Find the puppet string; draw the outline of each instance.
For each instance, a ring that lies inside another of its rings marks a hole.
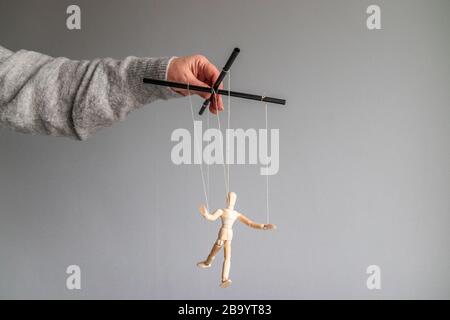
[[[219,117],[218,103],[217,96],[217,95],[214,89],[212,88],[214,103],[215,101],[216,115],[216,116],[218,124],[218,128],[221,133],[220,115]],[[227,170],[226,165],[224,160],[223,163],[222,161],[223,167],[224,176],[225,188],[228,195],[229,192],[229,188],[227,180]]]
[[[201,163],[200,162],[200,167],[202,182],[205,199],[206,203],[207,209],[209,212],[209,207],[208,194],[206,186],[204,174],[203,169],[203,161],[200,153],[201,141],[199,141],[199,137],[197,136],[195,140],[194,140],[197,145],[198,158],[200,159]],[[194,136],[196,136],[195,133],[195,121],[193,107],[191,96],[189,88],[189,82],[187,82],[187,87],[189,102],[190,103],[191,115],[193,123],[194,129]],[[209,172],[208,174],[208,180],[209,178]]]
[[[266,218],[268,224],[270,219],[269,208],[269,176],[266,172]],[[268,135],[269,137],[268,130],[268,105],[266,101],[265,103],[265,124],[266,134],[267,150],[268,148]],[[264,101],[265,95],[262,97],[262,101]]]
[[[230,149],[229,151],[230,143],[229,138],[230,137],[226,136],[226,142],[227,158],[226,156],[227,162],[227,172],[228,188],[231,189],[230,180],[230,160],[232,159],[229,159],[230,153]],[[228,118],[227,129],[226,135],[227,135],[228,130],[230,129],[231,115],[231,102],[230,104],[231,99],[230,95],[228,95],[227,100]],[[231,91],[231,72],[227,71],[227,75],[228,81],[227,87],[229,94]]]
[[[210,194],[210,166],[208,165],[206,165],[206,169],[207,187],[207,194]],[[208,110],[206,113],[206,125],[208,131],[210,127],[210,118]]]

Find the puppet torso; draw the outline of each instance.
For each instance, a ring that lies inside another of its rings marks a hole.
[[[226,209],[222,209],[223,213],[221,217],[222,222],[222,226],[219,232],[218,239],[221,240],[232,240],[233,234],[232,226],[237,219],[239,215],[235,210]]]

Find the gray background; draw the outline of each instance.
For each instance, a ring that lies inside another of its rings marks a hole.
[[[272,233],[248,230],[242,225],[236,225],[231,275],[234,283],[227,291],[219,288],[221,256],[211,270],[198,270],[195,264],[209,252],[219,226],[203,220],[196,210],[203,199],[199,166],[174,166],[170,160],[170,135],[175,128],[192,128],[187,99],[158,102],[130,114],[127,121],[105,129],[86,142],[18,134],[2,129],[0,136],[0,298],[180,298],[209,299],[224,298],[450,298],[449,212],[450,98],[450,1],[258,1],[102,1],[0,1],[0,43],[13,50],[24,48],[76,59],[105,57],[184,55],[202,52],[220,67],[234,46],[243,49],[232,70],[232,87],[243,91],[262,92],[288,99],[288,108],[270,107],[269,126],[280,129],[280,173],[270,178],[271,219],[280,229]],[[265,221],[265,178],[259,175],[259,166],[232,166],[231,183],[238,196],[237,208],[256,220]],[[264,128],[263,105],[238,99],[232,99],[232,128]],[[221,166],[212,167],[211,205],[218,208],[224,204],[224,186]],[[65,8],[74,2],[82,7],[82,31],[67,31]],[[367,5],[375,3],[382,7],[382,31],[368,31],[365,24]],[[78,264],[82,269],[82,291],[68,291],[65,287],[67,265]],[[366,287],[366,266],[377,263],[382,268],[382,291],[369,291]]]

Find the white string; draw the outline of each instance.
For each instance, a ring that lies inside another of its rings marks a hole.
[[[230,97],[231,87],[231,73],[229,70],[227,73],[228,78],[228,82],[227,86],[228,92],[227,102],[228,116],[227,130],[228,132],[230,128],[231,116],[231,105],[230,101],[231,101]],[[227,159],[227,170],[228,188],[231,189],[230,182],[230,159],[228,158],[230,153],[229,146],[230,142],[228,141],[228,137],[226,132],[227,144],[226,143]]]
[[[268,224],[270,219],[269,208],[269,176],[270,175],[266,174],[266,219]],[[268,139],[269,139],[268,126],[268,106],[266,101],[265,106],[265,119],[266,135],[266,139],[267,145],[269,144]]]
[[[218,106],[217,101],[217,95],[214,89],[212,88],[213,93],[214,97],[215,104],[216,110],[216,116],[218,124],[218,128],[221,133],[221,129],[220,120],[219,111],[217,107]],[[228,195],[229,192],[229,187],[227,181],[227,171],[225,163],[225,161],[221,164],[223,164],[223,168],[224,176],[225,188]]]
[[[208,165],[206,165],[207,171],[206,175],[207,177],[207,194],[210,194],[210,166]],[[207,130],[209,130],[210,124],[210,116],[208,110],[206,110],[206,116]]]
[[[198,137],[196,137],[195,142],[197,145],[198,158],[201,160],[200,167],[203,189],[207,208],[209,211],[209,203],[208,196],[210,189],[210,174],[209,165],[206,165],[207,169],[206,178],[207,182],[205,182],[205,175],[203,169],[203,159],[200,153],[201,140],[200,142]],[[223,167],[225,187],[227,194],[230,192],[230,173],[229,160],[226,165],[223,161]],[[231,128],[230,127],[231,117],[231,111],[230,86],[231,80],[230,74],[228,71],[228,92],[229,92],[227,100],[228,116],[227,129]],[[189,102],[191,111],[191,115],[195,136],[195,121],[192,101],[189,86],[189,82],[187,82],[187,87]],[[216,113],[218,124],[218,128],[221,133],[221,128],[219,112],[217,108],[218,104],[217,95],[214,89],[211,88],[214,99],[216,109]],[[229,156],[229,146],[227,143],[226,149],[227,155],[223,158],[225,159]],[[209,121],[209,114],[207,114],[207,130],[210,126]],[[226,138],[226,131],[225,136]]]
[[[209,167],[207,164],[207,183],[206,185],[203,169],[203,160],[200,153],[200,148],[201,144],[198,138],[194,140],[197,144],[197,148],[198,156],[201,162],[200,165],[201,174],[203,189],[207,208],[209,211],[209,205],[208,196],[210,185],[209,171]],[[223,161],[223,166],[225,187],[227,194],[229,193],[230,181],[230,164],[228,160],[226,165]],[[231,105],[230,101],[231,83],[231,77],[228,71],[228,96],[227,100],[228,116],[227,129],[231,128],[230,127],[231,119]],[[266,218],[268,224],[270,220],[269,189],[269,175],[266,174]],[[221,129],[220,119],[217,101],[217,95],[214,89],[211,88],[215,103],[218,126],[219,131],[222,132]],[[188,81],[187,86],[188,96],[190,105],[191,113],[194,129],[195,130],[195,121],[192,101]],[[269,134],[268,131],[268,105],[265,101],[265,118],[266,140],[268,145]],[[229,146],[227,143],[226,150],[227,153],[224,159],[231,160],[227,159],[229,154]],[[207,129],[209,129],[209,115],[207,115]],[[265,96],[264,95],[260,101],[264,101]],[[226,138],[226,131],[225,136]]]
[[[200,165],[201,175],[203,188],[207,209],[209,212],[209,204],[207,191],[205,181],[203,169],[203,159],[201,156],[200,151],[200,147],[201,145],[199,140],[198,142],[198,136],[194,143],[197,143],[197,148],[198,156],[201,162]],[[187,88],[190,106],[191,111],[191,115],[193,123],[194,137],[195,135],[195,123],[193,107],[191,96],[189,88],[189,81],[187,84]]]

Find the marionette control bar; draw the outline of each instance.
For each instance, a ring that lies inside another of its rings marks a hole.
[[[286,100],[282,99],[265,96],[246,93],[234,91],[219,89],[219,87],[230,68],[240,51],[239,47],[234,49],[227,61],[221,72],[219,76],[212,87],[206,87],[193,85],[182,83],[161,80],[148,78],[144,78],[143,81],[144,83],[175,88],[184,89],[189,91],[193,91],[206,92],[211,93],[210,98],[206,99],[203,104],[199,112],[199,115],[202,115],[205,110],[208,106],[213,98],[214,95],[217,94],[264,102],[282,105],[286,105]]]
[[[143,81],[144,83],[175,88],[183,89],[191,91],[205,92],[213,94],[217,94],[245,99],[258,101],[275,104],[282,105],[286,105],[286,100],[284,99],[258,95],[241,92],[225,90],[221,89],[215,90],[211,87],[207,87],[192,85],[181,83],[161,80],[148,78],[144,78]]]

